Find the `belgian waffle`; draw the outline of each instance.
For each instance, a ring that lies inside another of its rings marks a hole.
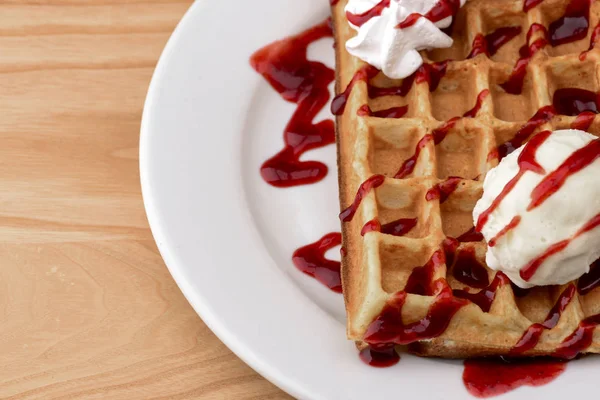
[[[356,33],[350,28],[344,10],[347,0],[332,5],[337,65],[337,97],[332,108],[337,112],[338,159],[343,241],[342,276],[346,308],[348,337],[362,345],[408,345],[409,350],[420,355],[459,358],[492,355],[551,355],[569,358],[581,352],[600,352],[600,290],[578,290],[576,281],[563,286],[539,287],[523,292],[512,286],[508,278],[485,267],[486,243],[473,233],[472,210],[482,193],[482,183],[487,171],[496,166],[503,155],[541,131],[584,126],[591,134],[600,135],[600,120],[589,113],[579,116],[565,115],[551,106],[558,90],[570,87],[600,91],[600,47],[595,46],[594,28],[600,21],[600,2],[590,2],[588,36],[567,44],[551,44],[545,30],[565,13],[570,0],[545,0],[525,11],[523,0],[468,0],[455,17],[452,35],[454,42],[452,48],[421,52],[426,65],[405,81],[393,81],[345,51],[344,43]],[[461,254],[470,254],[485,268],[484,289],[468,286],[455,270]],[[506,26],[521,28],[519,33],[492,55],[476,50],[481,37]],[[529,49],[531,56],[520,88],[506,88],[517,63]]]

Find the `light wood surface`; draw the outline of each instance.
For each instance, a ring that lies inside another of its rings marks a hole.
[[[159,256],[147,224],[140,191],[138,164],[139,127],[144,98],[154,66],[173,28],[189,6],[190,0],[0,0],[0,182],[2,189],[0,205],[0,398],[22,399],[251,399],[282,399],[288,397],[241,362],[203,324],[180,293]]]

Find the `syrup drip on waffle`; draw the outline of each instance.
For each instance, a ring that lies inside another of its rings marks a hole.
[[[592,113],[596,114],[600,111],[599,102],[600,98],[599,94],[588,90],[577,88],[563,88],[555,91],[553,98],[553,104],[557,112],[562,115],[571,116],[576,116],[582,113]]]
[[[335,72],[321,63],[307,60],[307,50],[309,45],[321,39],[333,36],[329,23],[326,21],[298,35],[275,42],[257,51],[250,59],[251,66],[265,78],[284,100],[297,104],[297,108],[285,129],[284,136],[285,147],[261,166],[260,172],[266,182],[277,187],[290,187],[318,182],[326,176],[328,169],[325,164],[315,161],[300,161],[300,157],[307,151],[335,143],[335,128],[332,120],[326,120],[315,124],[313,121],[316,116],[327,104],[330,98],[328,86],[335,78]]]
[[[500,145],[488,155],[488,160],[496,158],[500,160],[518,148],[522,146],[525,142],[534,132],[538,128],[542,125],[548,122],[557,115],[554,106],[546,106],[539,109],[524,126],[520,128],[512,139]]]
[[[581,352],[586,350],[592,343],[594,330],[600,323],[600,314],[596,314],[581,321],[577,329],[561,343],[554,353],[555,358],[556,357],[567,359],[573,359]]]
[[[358,70],[350,81],[345,90],[334,98],[331,105],[331,111],[333,115],[342,115],[352,92],[353,87],[359,82],[367,82],[369,97],[374,98],[386,96],[406,96],[412,88],[415,82],[418,84],[427,82],[430,90],[434,92],[446,72],[448,61],[443,61],[438,63],[424,64],[412,75],[403,80],[400,86],[385,88],[380,88],[370,84],[369,80],[376,76],[380,72],[374,67],[368,65]],[[369,105],[363,105],[358,112],[365,114],[366,109],[364,107]]]
[[[384,175],[373,175],[368,179],[364,182],[361,185],[352,204],[340,213],[339,217],[342,222],[350,222],[353,218],[361,203],[364,197],[372,190],[380,186],[384,183],[385,179]]]
[[[554,47],[582,39],[586,37],[589,29],[589,16],[590,0],[571,0],[565,11],[563,16],[549,25],[549,38],[550,44]]]
[[[362,236],[369,232],[379,232],[390,235],[399,237],[407,235],[417,225],[418,219],[416,218],[402,218],[383,225],[381,225],[379,221],[374,219],[370,221],[365,224],[361,231]]]
[[[590,0],[571,0],[564,13],[560,18],[550,23],[548,30],[541,24],[533,24],[530,28],[527,35],[527,41],[528,45],[523,46],[520,51],[521,57],[517,62],[508,80],[500,86],[508,93],[513,94],[521,94],[525,77],[530,60],[537,52],[541,50],[549,44],[554,47],[580,40],[586,38],[589,28],[589,16]],[[542,1],[525,1],[524,6],[525,12],[538,5]],[[530,44],[532,36],[537,32],[542,32],[544,37],[539,38]],[[597,39],[596,32],[591,41],[590,49],[593,48]],[[581,54],[580,58],[585,58],[585,53]]]
[[[326,235],[316,242],[302,247],[295,251],[292,257],[293,262],[298,269],[308,275],[313,277],[333,291],[340,293],[342,292],[341,277],[340,273],[341,267],[341,262],[330,260],[325,258],[325,253],[329,250],[341,244],[342,240],[341,233],[335,232]]]
[[[417,144],[415,152],[411,157],[404,162],[393,178],[400,179],[405,178],[413,172],[420,154],[422,150],[426,148],[429,143],[432,142],[436,145],[443,141],[451,129],[455,127],[456,123],[460,120],[460,117],[454,117],[443,124],[438,128],[434,129],[432,132],[425,135],[421,138]],[[476,103],[474,107],[463,115],[464,118],[474,118],[479,111],[485,98],[489,95],[489,89],[484,89],[477,97]]]
[[[594,121],[596,115],[592,112],[584,112],[580,114],[579,114],[576,118],[572,123],[570,127],[572,129],[577,129],[585,131],[589,131],[588,130]]]
[[[408,105],[403,106],[399,107],[395,107],[383,110],[374,111],[373,112],[369,106],[365,104],[358,109],[357,115],[362,116],[368,116],[380,118],[402,118],[408,111]]]
[[[509,278],[501,272],[498,272],[489,286],[475,293],[471,293],[465,289],[457,289],[453,290],[453,295],[458,298],[468,300],[480,307],[483,312],[489,312],[497,291],[502,286],[510,284]]]
[[[425,317],[415,323],[405,324],[402,319],[402,309],[406,301],[407,293],[403,291],[395,293],[388,301],[378,317],[370,324],[365,335],[365,341],[371,345],[384,344],[408,344],[418,341],[437,337],[443,333],[458,310],[467,303],[454,297],[450,288],[442,282],[438,281],[437,284],[439,292]]]
[[[489,57],[495,55],[499,49],[521,33],[522,29],[520,26],[511,26],[509,27],[500,27],[491,33],[484,36],[483,34],[477,34],[473,42],[472,50],[467,57],[468,59],[473,58],[480,54],[484,54]]]
[[[544,322],[532,324],[524,333],[517,343],[511,350],[511,354],[516,355],[523,353],[534,348],[537,344],[544,330],[549,330],[555,327],[558,323],[563,312],[571,301],[576,291],[575,285],[569,285],[561,294],[555,304],[549,312]]]
[[[600,40],[600,23],[594,28],[590,41],[590,45],[588,49],[588,50],[582,52],[579,57],[580,61],[585,61],[586,58],[588,53],[597,45]]]
[[[545,37],[536,39],[532,44],[523,46],[520,51],[521,57],[516,63],[510,76],[506,82],[500,85],[507,93],[514,94],[521,94],[528,66],[533,56],[548,44],[546,28],[543,25],[535,23],[529,29],[527,36],[527,43],[529,43],[534,33],[539,32],[544,32]]]
[[[489,286],[489,277],[486,268],[478,262],[476,256],[474,248],[467,248],[459,250],[455,258],[455,263],[452,269],[453,277],[458,281],[473,288],[483,289]]]
[[[432,188],[427,191],[426,196],[426,201],[431,201],[438,198],[440,204],[444,203],[448,198],[457,188],[462,179],[459,177],[449,177],[444,181],[437,184]]]
[[[593,263],[590,267],[590,271],[586,274],[579,278],[577,286],[578,293],[581,295],[585,295],[589,293],[600,285],[600,259]]]
[[[445,255],[441,250],[437,250],[433,254],[428,262],[424,265],[413,269],[403,290],[407,293],[425,296],[433,296],[437,288],[436,284],[433,280],[436,271],[440,269],[445,263]]]
[[[527,12],[543,2],[545,0],[524,0],[524,4],[523,9],[524,12]]]

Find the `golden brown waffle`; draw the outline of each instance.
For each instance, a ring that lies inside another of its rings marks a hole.
[[[482,182],[487,172],[498,164],[497,147],[513,138],[538,110],[551,104],[555,91],[562,88],[582,88],[596,92],[600,91],[600,48],[596,48],[580,59],[580,54],[590,47],[593,31],[600,19],[600,2],[592,2],[587,38],[554,47],[549,44],[533,56],[528,66],[521,94],[509,94],[499,85],[507,81],[519,57],[519,49],[526,43],[528,29],[536,22],[547,27],[564,13],[570,0],[546,0],[527,12],[523,12],[523,0],[471,0],[459,12],[454,23],[452,48],[422,53],[427,63],[449,59],[444,76],[432,92],[427,81],[417,79],[408,94],[369,98],[369,87],[399,87],[403,82],[390,80],[382,74],[360,80],[367,64],[347,53],[344,43],[356,34],[348,25],[344,9],[347,1],[342,0],[332,7],[337,54],[337,94],[350,87],[348,100],[343,113],[337,119],[340,201],[343,210],[353,202],[361,184],[376,174],[385,176],[384,184],[366,193],[352,220],[342,224],[344,255],[342,260],[343,286],[348,319],[347,332],[350,339],[360,342],[382,321],[377,319],[388,303],[387,313],[399,312],[407,332],[411,323],[426,325],[432,305],[449,294],[445,282],[453,289],[480,292],[454,279],[452,267],[442,262],[434,268],[430,295],[405,294],[405,286],[414,269],[425,265],[448,237],[456,238],[473,228],[472,209],[482,193]],[[591,344],[582,348],[582,352],[600,352],[600,329],[595,329],[595,320],[581,321],[600,312],[600,289],[581,295],[573,286],[576,282],[559,287],[537,287],[522,295],[513,289],[508,279],[488,269],[489,282],[499,284],[488,312],[472,302],[456,300],[457,313],[446,313],[449,323],[446,329],[424,340],[418,335],[403,334],[389,340],[403,344],[413,343],[408,349],[425,356],[462,357],[509,354],[532,324],[543,322],[561,295],[573,295],[554,328],[537,328],[542,332],[536,346],[520,355],[557,355],[556,350],[571,334],[594,335]],[[477,34],[487,34],[502,26],[522,26],[522,32],[490,57],[483,54],[467,60]],[[403,237],[373,231],[361,236],[361,230],[370,220],[385,224],[403,218],[417,218],[417,225]],[[460,118],[439,143],[422,139],[454,117],[461,116],[476,105],[478,95],[486,90],[479,110],[473,118]],[[456,190],[442,203],[438,199],[426,200],[427,192],[437,184],[453,176],[461,177]],[[548,120],[530,127],[538,131],[570,128],[577,118],[563,115],[541,115]],[[479,263],[485,265],[486,243],[482,241],[461,243],[457,251],[474,251]],[[373,112],[409,106],[403,118],[381,118],[365,115],[366,104]],[[412,158],[420,141],[423,146],[412,172],[401,178],[394,178],[403,164]],[[596,118],[588,130],[597,135],[600,131],[600,119]],[[544,36],[542,32],[534,32],[529,39],[528,45]]]

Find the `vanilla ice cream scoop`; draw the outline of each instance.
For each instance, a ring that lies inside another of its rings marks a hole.
[[[528,143],[504,158],[497,167],[488,172],[483,185],[483,195],[474,208],[473,215],[476,229],[482,233],[488,244],[486,261],[490,268],[504,272],[518,287],[527,288],[534,286],[563,284],[578,278],[589,271],[590,264],[600,257],[600,139],[588,133],[578,130],[561,130],[553,132],[546,131],[536,134]]]
[[[345,9],[351,27],[357,31],[357,35],[347,41],[346,48],[349,53],[378,68],[387,76],[394,79],[401,79],[409,76],[415,72],[423,63],[419,50],[450,47],[454,41],[440,29],[450,27],[452,20],[450,13],[453,8],[462,7],[466,0],[403,0],[349,0]],[[428,15],[433,8],[442,12],[432,12],[433,16]]]

